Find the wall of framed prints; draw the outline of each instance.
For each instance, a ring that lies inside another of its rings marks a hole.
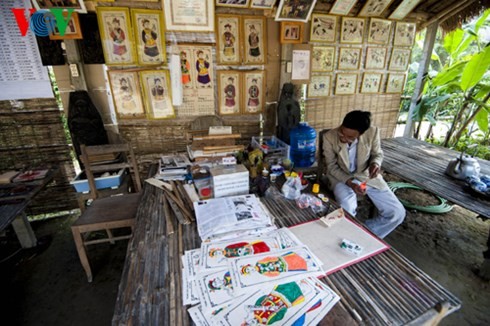
[[[84,69],[91,96],[101,113],[107,128],[136,144],[140,154],[184,150],[188,140],[185,132],[193,119],[199,116],[216,114],[243,136],[243,144],[260,132],[260,119],[264,120],[264,133],[274,134],[276,104],[282,86],[279,82],[286,72],[282,71],[281,48],[288,44],[311,44],[311,76],[306,93],[306,120],[318,129],[335,127],[347,111],[357,108],[373,111],[376,124],[382,124],[383,137],[391,136],[395,126],[415,31],[414,23],[377,18],[376,8],[361,10],[356,17],[342,15],[348,3],[323,10],[322,1],[299,1],[307,6],[297,6],[294,0],[267,1],[257,0],[236,1],[210,0],[197,1],[191,11],[186,5],[190,2],[176,1],[87,2],[88,11],[96,11],[105,62],[108,68],[107,74],[102,65],[85,65]],[[183,96],[181,105],[173,104],[172,65],[179,65]],[[104,92],[108,86],[110,90],[109,99]],[[69,72],[64,67],[57,71]]]

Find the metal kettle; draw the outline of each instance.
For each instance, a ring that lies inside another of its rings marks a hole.
[[[450,161],[446,169],[446,174],[447,174],[457,179],[465,180],[468,177],[473,176],[478,177],[480,173],[480,166],[477,160],[471,156],[465,154],[463,150],[459,157]],[[468,148],[476,147],[476,143],[472,145],[468,146]]]

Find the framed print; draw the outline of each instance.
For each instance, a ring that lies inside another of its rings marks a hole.
[[[368,47],[367,50],[365,68],[368,69],[383,69],[385,68],[386,60],[387,48],[381,47]]]
[[[401,20],[405,18],[421,1],[422,0],[403,0],[392,13],[389,17],[389,19]]]
[[[147,70],[139,72],[139,73],[147,115],[151,119],[162,119],[175,118],[175,112],[172,103],[170,81],[170,75],[168,70]]]
[[[386,45],[389,42],[392,22],[388,20],[373,18],[371,18],[369,26],[368,39],[368,43],[374,43]]]
[[[219,98],[218,110],[220,115],[240,114],[241,92],[242,88],[241,79],[241,73],[238,71],[218,71],[218,100]]]
[[[183,88],[186,89],[186,88],[191,89],[195,87],[194,64],[192,58],[193,56],[192,49],[187,47],[181,46],[183,47],[179,47],[179,51],[181,70],[181,79]]]
[[[316,13],[312,15],[311,23],[310,36],[310,42],[326,42],[335,43],[336,39],[337,17],[332,15],[316,14]]]
[[[294,44],[292,54],[292,68],[291,79],[292,83],[302,84],[309,83],[310,79],[312,64],[312,46],[309,44]]]
[[[336,0],[330,11],[330,14],[340,15],[345,16],[347,16],[355,4],[356,4],[357,0]]]
[[[250,0],[215,0],[215,4],[216,6],[229,7],[244,8],[248,8],[250,4]]]
[[[357,74],[348,74],[340,73],[338,74],[337,74],[335,90],[335,94],[338,95],[347,95],[354,94],[356,93],[357,85]]]
[[[326,97],[330,95],[331,80],[331,75],[316,75],[312,76],[309,84],[308,85],[308,93],[307,93],[309,98],[324,97]]]
[[[259,9],[267,9],[272,10],[276,1],[277,0],[251,0],[250,3],[250,8]]]
[[[111,89],[117,115],[118,119],[145,118],[145,113],[141,95],[138,74],[136,71],[113,70],[108,72]]]
[[[329,47],[313,46],[312,63],[312,71],[333,71],[335,52],[335,47]]]
[[[131,29],[129,9],[127,8],[111,7],[97,7],[97,15],[106,65],[130,65],[136,62],[133,45],[133,34]]]
[[[132,20],[136,41],[136,45],[138,60],[139,65],[157,65],[166,64],[166,48],[164,24],[162,10],[131,9]]]
[[[388,76],[386,89],[386,93],[402,93],[403,91],[405,80],[405,74],[396,74],[389,73]]]
[[[213,67],[212,52],[210,47],[196,47],[192,49],[195,61],[193,69],[195,72],[196,80],[196,84],[195,84],[197,88],[214,88],[213,81]]]
[[[359,13],[358,16],[365,17],[380,17],[384,10],[390,5],[393,0],[368,0],[363,7]]]
[[[304,23],[294,22],[283,22],[285,21],[281,22],[280,40],[280,44],[303,43]]]
[[[49,36],[50,41],[51,40],[77,39],[83,39],[82,33],[80,25],[78,13],[76,12],[72,12],[70,19],[67,25],[63,37],[57,27],[56,21],[50,20],[51,27],[51,31],[54,31]],[[62,13],[66,16],[69,12],[65,11]]]
[[[265,82],[266,80],[265,75],[265,71],[252,71],[248,72],[243,72],[245,90],[243,107],[244,109],[244,113],[250,114],[254,114],[258,113],[263,112],[264,105],[265,101]]]
[[[174,0],[170,1],[166,0],[162,2],[165,16],[166,29],[170,31],[204,32],[214,32],[214,0],[195,0],[191,1],[185,0]]]
[[[382,80],[382,73],[373,73],[365,72],[363,78],[361,88],[361,93],[379,93]]]
[[[402,71],[406,71],[408,67],[410,60],[411,49],[399,48],[393,48],[392,54],[389,66],[389,70]]]
[[[266,32],[267,28],[266,23],[266,17],[250,16],[242,16],[243,22],[244,47],[243,64],[266,64],[267,53],[266,48],[266,41],[267,37]]]
[[[308,0],[310,1],[302,0],[281,0],[277,9],[275,20],[278,21],[282,21],[286,20],[291,21],[308,22],[317,0]]]
[[[341,36],[340,43],[357,43],[359,44],[363,42],[363,36],[365,23],[365,19],[363,18],[342,17]]]
[[[47,10],[55,8],[66,9],[72,9],[79,13],[87,13],[87,11],[83,0],[72,0],[68,1],[50,0],[32,0],[33,6],[38,10],[46,9]]]
[[[354,70],[359,69],[361,58],[362,49],[360,48],[340,48],[339,57],[338,69],[341,70]]]
[[[216,23],[217,63],[220,64],[241,64],[240,47],[241,42],[240,21],[239,16],[235,15],[216,15]]]
[[[414,23],[397,22],[396,24],[394,40],[394,46],[412,46],[414,42],[416,29],[416,24]]]

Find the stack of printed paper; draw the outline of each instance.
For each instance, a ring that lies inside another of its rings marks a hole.
[[[242,195],[228,197],[218,198],[194,202],[198,231],[200,236],[203,241],[211,239],[224,238],[236,238],[240,236],[263,233],[264,230],[269,231],[274,228],[271,218],[255,195]]]
[[[183,259],[183,305],[194,304],[188,310],[196,325],[316,325],[340,299],[335,293],[316,278],[325,274],[318,260],[288,229],[283,228],[260,236],[230,240],[222,240],[204,243],[200,249],[185,252]]]

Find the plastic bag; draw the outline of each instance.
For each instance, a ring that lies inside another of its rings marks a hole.
[[[301,194],[302,187],[301,183],[301,179],[298,177],[288,177],[286,181],[282,187],[282,192],[287,199],[297,199]]]
[[[319,198],[310,194],[302,194],[296,199],[296,203],[298,207],[303,209],[306,208],[310,207],[315,214],[320,214],[325,213],[327,209],[323,204],[322,200]]]

